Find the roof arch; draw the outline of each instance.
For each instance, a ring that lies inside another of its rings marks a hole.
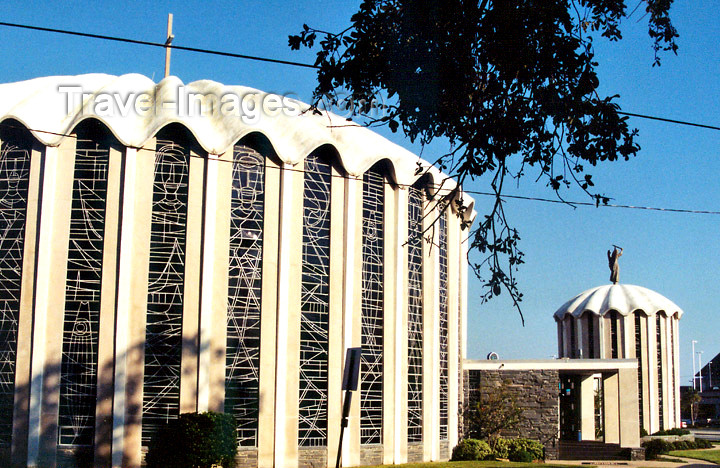
[[[562,305],[554,314],[555,320],[561,320],[567,315],[578,317],[585,313],[591,313],[602,317],[609,312],[614,311],[623,316],[627,316],[639,311],[650,317],[662,312],[669,316],[677,315],[677,319],[681,317],[683,312],[675,303],[658,293],[649,289],[640,286],[630,285],[611,284],[593,288],[583,292]]]
[[[87,74],[75,76],[53,76],[0,85],[0,121],[9,118],[17,119],[45,146],[56,146],[85,119],[94,117],[106,125],[122,146],[140,148],[163,128],[172,123],[183,125],[192,133],[200,147],[209,154],[222,154],[232,148],[236,142],[255,132],[265,135],[281,162],[296,165],[317,148],[330,144],[337,151],[338,159],[348,176],[358,177],[379,161],[386,160],[391,168],[393,180],[398,186],[410,186],[425,173],[430,174],[434,186],[443,185],[450,191],[456,187],[455,181],[443,174],[430,163],[363,126],[349,124],[345,118],[329,112],[308,112],[309,106],[295,99],[241,86],[229,86],[207,79],[184,84],[178,77],[170,76],[157,83],[139,73],[116,76],[104,74]],[[469,208],[463,216],[473,218],[474,212]],[[467,205],[472,204],[471,197],[463,195]]]

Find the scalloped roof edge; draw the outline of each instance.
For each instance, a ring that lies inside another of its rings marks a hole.
[[[587,312],[602,316],[611,311],[615,311],[624,316],[628,316],[636,311],[641,311],[649,316],[653,316],[660,312],[664,312],[668,317],[677,314],[679,319],[685,313],[673,301],[654,291],[640,286],[624,284],[610,284],[589,289],[579,294],[561,306],[554,314],[555,320],[561,320],[567,315],[578,317]]]
[[[57,146],[82,121],[93,117],[105,124],[122,145],[140,148],[164,127],[172,123],[178,123],[186,127],[205,151],[212,154],[223,154],[242,138],[252,133],[261,133],[268,139],[280,159],[287,164],[296,165],[315,149],[325,145],[334,147],[348,175],[358,177],[377,162],[384,160],[390,162],[397,184],[411,185],[426,173],[431,177],[435,192],[448,193],[456,187],[455,181],[418,156],[363,126],[349,124],[345,118],[326,111],[319,115],[305,111],[310,108],[307,104],[287,96],[282,96],[243,86],[229,86],[207,79],[185,84],[175,76],[168,77],[157,83],[140,74],[113,75],[103,74],[86,74],[74,76],[50,76],[12,83],[0,84],[0,121],[15,119],[22,123],[45,146]],[[461,198],[465,207],[464,220],[472,224],[476,215],[473,198],[463,192],[455,198]],[[214,103],[213,112],[199,112],[197,102],[204,102],[206,111]],[[265,112],[255,112],[263,104]]]

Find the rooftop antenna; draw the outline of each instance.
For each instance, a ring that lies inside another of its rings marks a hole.
[[[172,33],[173,13],[168,14],[167,33],[167,37],[165,43],[165,68],[164,77],[168,77],[170,72],[171,44],[175,36]]]

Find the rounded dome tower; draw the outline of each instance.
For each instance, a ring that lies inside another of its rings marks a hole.
[[[639,419],[642,427],[650,434],[658,430],[680,427],[679,364],[679,320],[683,312],[675,303],[658,293],[641,286],[613,284],[590,289],[574,297],[558,309],[554,315],[558,330],[558,350],[560,358],[619,359],[638,359],[638,377]]]

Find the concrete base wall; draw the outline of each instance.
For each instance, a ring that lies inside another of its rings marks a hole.
[[[376,445],[360,445],[360,465],[383,465],[383,445],[378,444]]]
[[[413,444],[408,444],[407,453],[407,459],[408,463],[419,463],[423,461],[423,457],[424,449],[422,443],[417,443]]]
[[[328,466],[328,461],[327,459],[328,451],[326,447],[309,448],[301,447],[298,450],[298,468],[324,468]]]

